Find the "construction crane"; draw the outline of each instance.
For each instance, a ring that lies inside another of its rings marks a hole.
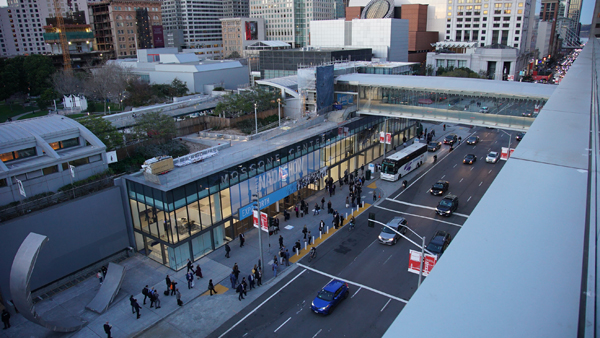
[[[63,58],[64,67],[64,71],[69,74],[73,73],[72,72],[71,61],[70,55],[69,48],[66,36],[66,31],[65,27],[64,20],[61,10],[61,5],[60,0],[53,0],[57,25],[61,46]]]

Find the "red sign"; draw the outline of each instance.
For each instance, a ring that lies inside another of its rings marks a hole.
[[[408,271],[419,275],[421,260],[421,252],[414,250],[410,250],[409,257],[409,262]],[[435,265],[437,261],[437,256],[433,255],[426,254],[423,263],[423,276],[427,276],[431,271]]]
[[[512,156],[513,151],[514,153],[514,148],[510,148],[510,154],[509,152],[509,148],[503,147],[501,149],[501,155],[500,159],[503,160],[508,160],[509,157]]]
[[[391,133],[386,133],[386,141],[384,141],[388,144],[391,144]]]
[[[380,132],[380,143],[384,143],[385,141],[385,132],[381,131],[383,132]]]
[[[263,231],[268,232],[268,218],[266,213],[261,212],[260,218],[261,228]],[[257,210],[253,210],[253,224],[255,228],[259,227],[258,223],[259,223],[258,215],[258,211]]]

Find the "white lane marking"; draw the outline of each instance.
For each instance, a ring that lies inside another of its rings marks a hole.
[[[266,303],[272,298],[278,294],[279,292],[285,288],[304,273],[308,269],[305,269],[302,271],[283,286],[275,292],[264,301],[255,308],[240,320],[232,326],[225,332],[218,337],[221,338],[227,334],[232,330],[238,325],[250,316]]]
[[[459,227],[462,227],[462,225],[455,223],[450,222],[430,217],[414,214],[403,212],[396,210],[386,208],[379,206],[372,206],[383,210],[411,216],[426,219],[435,221]],[[457,213],[453,213],[453,215],[456,215],[461,216],[467,218],[470,216],[468,215]]]
[[[490,174],[492,171],[493,170],[489,170],[488,174]]]
[[[479,186],[481,186],[483,183],[484,182],[480,182]]]
[[[443,179],[444,179],[445,175],[444,175],[440,178]]]
[[[463,181],[464,178],[460,178],[462,179],[459,181],[459,183]]]
[[[387,258],[383,264],[385,265],[389,259],[393,256],[393,254],[389,256],[388,259]]]
[[[457,166],[457,165],[456,163],[453,167],[453,168]]]
[[[312,338],[315,338],[322,330],[321,328]]]
[[[386,303],[380,311],[380,312],[384,312],[383,311],[391,301],[391,299],[389,299],[387,303],[386,301]]]
[[[475,167],[471,167],[470,171],[471,169],[471,172],[474,168]]]
[[[351,298],[355,298],[353,297],[363,288],[361,287],[351,296]]]
[[[276,332],[290,320],[291,320],[291,318],[290,316],[287,320],[276,329],[275,328],[274,333]]]
[[[471,196],[470,195],[467,201],[467,202],[471,200],[470,199],[473,197]]]
[[[343,281],[349,284],[355,285],[381,295],[385,297],[393,299],[404,303],[407,304],[408,302],[407,300],[391,295],[370,287],[338,277],[335,276],[315,269],[304,265],[300,263],[295,263],[299,266],[305,269],[325,276]]]

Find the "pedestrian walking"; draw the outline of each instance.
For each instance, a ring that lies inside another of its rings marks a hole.
[[[240,271],[237,263],[234,263],[233,269],[233,273],[235,274],[236,279],[238,279]]]
[[[240,301],[245,298],[243,296],[244,292],[243,287],[241,283],[237,286],[236,291],[238,294],[238,300]]]
[[[143,304],[145,305],[146,303],[146,299],[148,296],[149,290],[148,285],[147,285],[143,288],[142,293],[144,296]]]
[[[256,281],[256,285],[259,286],[261,285],[261,281],[259,277],[259,269],[255,267],[254,272],[254,276]]]
[[[154,288],[152,288],[151,293],[152,299],[150,299],[154,301],[154,304],[156,309],[161,308],[161,302],[159,296],[159,292]]]
[[[155,303],[155,298],[153,296],[153,292],[151,288],[149,291],[148,289],[148,296],[150,300],[150,308],[154,308],[153,307]]]
[[[186,279],[188,283],[188,289],[194,288],[193,287],[193,282],[194,280],[192,272],[191,271],[186,274]]]
[[[225,244],[225,252],[226,252],[225,256],[226,258],[230,258],[230,252],[231,250],[228,244],[226,242]]]
[[[248,285],[245,277],[243,277],[241,284],[243,288],[244,294],[245,295],[247,295]]]
[[[362,164],[361,167],[362,174],[364,174],[364,164]]]
[[[213,292],[216,294],[217,294],[217,292],[214,287],[212,279],[209,280],[208,289],[210,293],[210,296],[212,296]]]
[[[278,277],[277,276],[278,265],[276,261],[274,261],[272,268],[272,269],[274,273],[274,277]]]
[[[129,299],[130,300],[130,304],[132,308],[132,313],[133,313],[137,312],[135,310],[135,298],[134,300],[133,295],[131,295]]]
[[[141,307],[138,303],[136,299],[133,299],[133,306],[137,315],[137,319],[141,318],[140,317],[140,311]]]
[[[249,287],[250,290],[254,288],[255,286],[255,281],[254,277],[252,273],[250,273],[248,277]]]
[[[202,272],[200,267],[198,263],[196,267],[195,273],[197,277],[197,279],[203,278]]]
[[[181,294],[177,288],[176,291],[175,289],[176,295],[177,305],[182,306],[183,304],[183,302],[181,300]]]
[[[297,204],[294,208],[295,212],[297,218],[299,218],[299,208]]]
[[[285,262],[286,266],[290,266],[289,260],[290,258],[290,254],[288,250],[289,249],[286,249],[285,254]]]
[[[101,270],[99,270],[96,275],[96,276],[99,280],[100,285],[104,284],[103,283],[103,276]]]
[[[245,238],[243,233],[240,233],[239,236],[240,244],[240,248],[244,246]]]
[[[281,249],[284,245],[283,244],[283,238],[281,234],[279,237],[279,245]]]
[[[321,220],[319,226],[319,230],[321,234],[323,233],[325,224],[323,220]]]
[[[230,275],[230,281],[232,285],[232,289],[235,289],[236,285],[235,273],[234,275],[233,271]]]
[[[447,130],[446,129],[446,125],[444,123],[443,125],[443,131]]]
[[[331,214],[332,212],[332,204],[330,199],[328,202],[328,214]]]
[[[110,325],[108,321],[103,325],[103,327],[106,334],[107,334],[107,338],[112,338],[111,333],[112,325]]]
[[[188,257],[187,262],[187,272],[191,272],[190,271],[194,272],[193,266],[192,263]]]
[[[307,227],[305,224],[304,227],[302,231],[304,239],[306,239],[308,231]]]
[[[321,202],[321,209],[324,209],[325,201],[324,197],[322,197]]]
[[[10,313],[5,309],[2,310],[2,316],[1,314],[3,325],[4,323],[4,328],[2,329],[6,329],[10,328]],[[109,338],[110,338],[110,334],[109,333]]]
[[[334,196],[335,194],[336,186],[334,185],[332,186],[333,194]]]
[[[313,215],[318,215],[319,213],[319,207],[318,203],[315,203]]]
[[[174,279],[171,283],[171,295],[175,295],[177,291],[178,290],[176,286],[177,284],[177,283]]]
[[[166,282],[167,287],[167,291],[170,291],[171,287],[171,281],[169,275],[167,275],[165,280]],[[166,295],[168,295],[167,293]]]

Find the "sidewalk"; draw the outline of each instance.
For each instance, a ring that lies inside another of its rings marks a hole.
[[[36,304],[36,310],[45,319],[60,318],[68,314],[89,322],[79,332],[64,334],[54,333],[26,320],[19,314],[11,313],[11,329],[0,331],[0,337],[104,337],[103,324],[107,321],[113,326],[112,333],[114,337],[196,337],[208,335],[258,297],[269,290],[278,280],[296,268],[296,262],[308,252],[304,247],[302,230],[305,224],[314,237],[317,245],[331,237],[336,232],[332,227],[332,215],[327,213],[326,207],[319,215],[313,215],[312,209],[324,196],[326,205],[331,200],[333,209],[338,211],[347,220],[351,213],[358,214],[366,211],[373,203],[372,195],[376,194],[378,202],[398,189],[400,182],[386,182],[379,180],[379,173],[374,173],[363,187],[361,199],[366,205],[358,210],[345,207],[345,200],[348,193],[348,185],[340,187],[336,182],[336,194],[330,197],[328,192],[322,190],[305,200],[309,206],[309,214],[299,218],[293,213],[287,222],[280,216],[280,232],[272,236],[263,234],[263,286],[249,291],[245,300],[239,301],[237,293],[231,289],[229,278],[234,263],[238,264],[241,272],[240,277],[247,277],[259,259],[258,231],[254,229],[245,233],[245,246],[240,248],[238,238],[229,243],[231,249],[230,258],[226,258],[224,246],[193,263],[195,268],[199,263],[204,278],[194,280],[195,287],[188,290],[186,278],[187,268],[176,272],[144,256],[136,254],[120,263],[125,266],[125,277],[120,291],[107,311],[102,316],[84,309],[96,294],[100,286],[97,278],[90,278],[51,297]],[[278,235],[283,237],[285,246],[293,255],[292,246],[299,239],[303,247],[300,256],[292,256],[289,267],[279,265],[278,277],[273,277],[272,265],[274,256],[279,252]],[[436,125],[427,122],[423,127],[436,130],[436,139],[441,140],[448,133],[456,133],[464,139],[470,133],[469,128],[448,125],[446,131],[442,132],[442,124]],[[161,303],[161,309],[150,308],[149,299],[144,306],[141,291],[146,284],[157,289]],[[166,289],[165,279],[167,275],[176,281],[184,303],[182,307],[177,306],[175,296],[163,296]],[[130,312],[129,295],[134,296],[142,307],[140,320]],[[318,225],[322,219],[330,232],[319,239]],[[208,279],[212,279],[218,294],[210,297],[207,292]],[[413,173],[406,176],[409,182],[422,173]],[[433,155],[428,153],[427,163]],[[374,163],[381,163],[382,157]]]

